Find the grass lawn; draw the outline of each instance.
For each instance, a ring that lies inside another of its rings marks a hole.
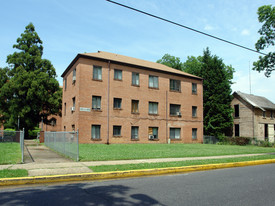
[[[20,177],[24,177],[28,176],[28,171],[24,169],[17,169],[13,170],[9,169],[3,169],[5,170],[0,170],[0,178],[9,178]]]
[[[202,144],[113,144],[109,145],[103,144],[79,144],[80,161],[92,161],[115,160],[140,159],[166,158],[175,157],[194,157],[213,156],[224,155],[245,154],[268,153],[275,152],[275,148],[266,147],[250,146],[242,146],[224,145]]]
[[[92,166],[88,168],[92,169],[95,172],[119,171],[132,170],[145,169],[162,168],[175,167],[179,167],[195,165],[211,164],[224,163],[236,162],[249,161],[255,160],[274,159],[275,155],[262,155],[260,156],[247,157],[233,158],[218,159],[198,160],[191,160],[176,162],[171,162],[151,163],[130,164],[120,165],[112,165]]]
[[[0,143],[0,153],[1,151],[0,160],[0,164],[13,164],[20,163],[21,161],[21,154],[20,143]]]

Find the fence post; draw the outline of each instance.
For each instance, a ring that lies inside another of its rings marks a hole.
[[[23,127],[23,133],[22,131],[18,131],[20,132],[20,137],[21,151],[21,155],[22,155],[21,159],[21,163],[24,163],[24,134],[25,130]]]
[[[79,161],[79,129],[77,129],[77,161]]]

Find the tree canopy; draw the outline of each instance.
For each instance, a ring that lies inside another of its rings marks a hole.
[[[265,5],[258,8],[258,19],[260,23],[263,23],[261,28],[258,32],[261,36],[260,38],[255,45],[255,48],[259,51],[265,50],[267,48],[271,46],[274,48],[275,42],[275,7],[271,5]],[[267,55],[263,56],[259,56],[259,60],[253,63],[253,69],[260,72],[265,70],[265,74],[268,78],[275,69],[275,53],[273,48]]]
[[[187,61],[181,64],[181,70],[188,73],[198,76],[203,78],[203,99],[204,107],[203,105],[204,125],[204,135],[212,135],[218,137],[225,135],[231,135],[233,124],[232,110],[231,106],[232,96],[231,94],[232,92],[231,88],[234,70],[233,66],[228,66],[224,64],[222,59],[215,55],[211,55],[211,51],[207,48],[203,53],[203,56],[193,57],[195,56],[187,57]],[[175,59],[174,57],[169,59]]]
[[[169,54],[165,54],[161,59],[157,60],[157,63],[160,63],[173,68],[180,70],[182,70],[182,64],[179,57],[176,57]]]
[[[17,43],[12,46],[19,51],[7,56],[7,63],[9,64],[9,68],[1,69],[1,84],[2,82],[2,73],[6,74],[3,80],[4,84],[0,85],[0,113],[6,127],[16,128],[18,127],[17,122],[18,116],[20,119],[20,129],[25,128],[26,130],[34,128],[42,119],[45,123],[49,123],[47,117],[51,114],[59,114],[61,110],[62,100],[62,91],[56,78],[56,74],[55,69],[49,60],[45,59],[42,59],[43,50],[42,41],[35,30],[34,24],[30,23],[25,30],[17,40]]]

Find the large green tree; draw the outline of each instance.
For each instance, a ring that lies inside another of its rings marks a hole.
[[[161,59],[157,60],[157,63],[160,63],[173,68],[180,70],[182,70],[182,64],[179,57],[176,57],[169,54],[165,54]]]
[[[12,46],[20,51],[17,51],[7,57],[7,62],[9,65],[9,69],[2,70],[1,72],[6,73],[8,78],[0,89],[0,111],[1,117],[7,127],[18,128],[17,122],[19,116],[20,119],[20,129],[25,128],[25,131],[32,129],[42,120],[46,123],[49,123],[47,117],[51,114],[60,114],[62,102],[62,91],[56,78],[56,74],[55,69],[49,60],[45,59],[42,59],[43,49],[42,42],[35,29],[34,25],[31,23],[26,26],[25,30],[17,40],[17,43]]]
[[[187,57],[186,62],[180,64],[183,71],[203,78],[203,99],[204,107],[203,105],[204,125],[204,135],[212,135],[218,137],[225,135],[231,135],[233,123],[233,119],[232,114],[233,111],[230,105],[232,100],[232,92],[231,88],[234,70],[231,66],[227,66],[224,64],[222,59],[215,55],[211,55],[211,53],[208,48],[203,52],[203,56],[193,57],[195,56]]]
[[[275,7],[271,5],[265,5],[258,8],[258,19],[260,23],[263,23],[261,28],[258,32],[261,36],[260,38],[255,45],[257,51],[261,51],[271,46],[274,48],[275,42]],[[275,70],[275,54],[274,49],[270,49],[272,50],[264,56],[259,56],[259,60],[253,63],[253,69],[260,72],[261,71],[265,71],[265,74],[268,78],[271,74],[271,72]]]

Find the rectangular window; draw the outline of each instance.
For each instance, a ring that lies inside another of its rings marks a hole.
[[[95,110],[101,110],[101,97],[99,96],[92,96],[92,109]]]
[[[237,104],[238,105],[234,105],[234,114],[235,118],[238,118],[239,116],[239,105]]]
[[[131,108],[131,112],[134,113],[139,113],[139,100],[132,100]]]
[[[72,131],[75,131],[75,125],[73,123],[72,127]]]
[[[71,109],[71,112],[74,112],[76,108],[75,107],[76,104],[75,97],[73,97],[72,100],[73,105]]]
[[[139,73],[132,72],[132,85],[139,86]]]
[[[157,76],[153,76],[149,75],[149,87],[152,88],[158,88],[159,86],[158,81],[158,77]]]
[[[158,127],[149,127],[148,134],[149,136],[149,140],[154,139],[158,139]]]
[[[192,138],[193,140],[197,139],[197,128],[192,128]]]
[[[192,117],[197,117],[197,106],[192,106]]]
[[[234,131],[235,129],[235,136],[238,137],[240,136],[240,133],[239,124],[235,124],[234,127],[235,125]]]
[[[158,114],[158,103],[156,102],[149,102],[149,114]]]
[[[273,119],[273,111],[270,111],[270,118]]]
[[[266,111],[263,111],[262,114],[263,118],[267,117],[266,116]]]
[[[66,131],[66,126],[64,126],[64,131]]]
[[[64,117],[66,114],[66,103],[64,103]]]
[[[73,72],[72,83],[75,83],[76,79],[76,69],[74,69]]]
[[[67,88],[67,78],[64,79],[64,85],[65,83],[64,87],[65,92]]]
[[[170,91],[181,91],[181,81],[180,80],[176,80],[170,79]]]
[[[181,112],[180,111],[181,105],[174,104],[170,104],[170,115],[175,116],[181,116]]]
[[[170,139],[180,139],[180,137],[181,129],[179,128],[170,128]]]
[[[197,84],[196,83],[192,83],[192,94],[197,94]]]
[[[113,126],[113,136],[121,136],[121,126]]]
[[[93,66],[93,79],[96,80],[102,80],[102,67],[100,66]]]
[[[92,139],[100,139],[101,137],[100,133],[101,127],[100,125],[92,125]]]
[[[117,80],[122,80],[122,70],[114,69],[114,79]]]
[[[137,126],[132,126],[131,129],[131,139],[138,139],[138,135],[139,127]]]
[[[121,109],[121,107],[122,99],[120,98],[114,98],[113,107],[115,109]]]

